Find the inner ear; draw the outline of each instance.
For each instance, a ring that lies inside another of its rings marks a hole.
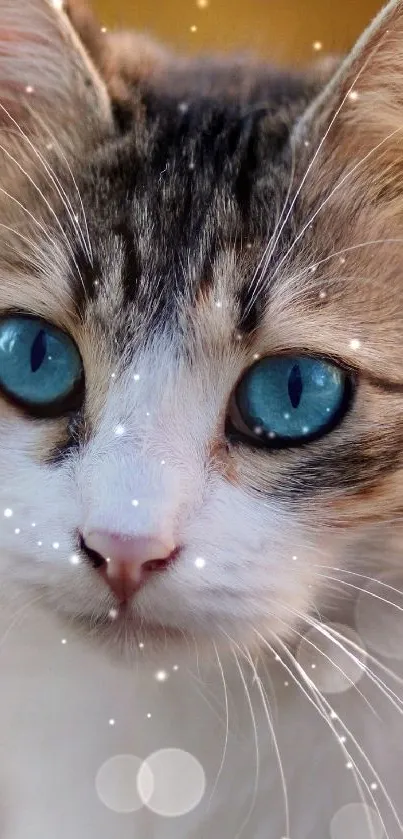
[[[0,127],[14,129],[16,124],[27,134],[40,134],[39,125],[47,127],[58,139],[63,146],[76,145],[79,139],[85,140],[87,135],[106,127],[112,121],[109,97],[104,83],[89,52],[78,35],[60,0],[0,0]],[[74,2],[69,4],[69,10],[76,6]]]

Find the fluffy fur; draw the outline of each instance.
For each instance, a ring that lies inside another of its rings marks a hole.
[[[0,517],[1,649],[0,793],[6,839],[133,837],[301,839],[402,836],[401,668],[376,656],[367,660],[372,672],[337,696],[320,695],[301,664],[300,636],[315,625],[315,646],[326,637],[331,648],[320,657],[324,670],[348,670],[357,650],[332,623],[355,626],[356,599],[369,580],[401,569],[402,408],[401,335],[401,53],[403,42],[403,4],[392,0],[327,85],[323,67],[303,74],[285,73],[249,61],[180,59],[133,33],[102,34],[87,7],[71,1],[61,10],[46,0],[0,0],[1,211],[0,308],[38,314],[72,334],[84,362],[86,389],[83,409],[58,420],[31,419],[4,397],[0,398],[0,509],[13,512]],[[333,358],[355,374],[355,398],[342,423],[327,436],[302,447],[270,451],[228,443],[224,422],[235,385],[254,359],[288,350]],[[96,770],[110,755],[129,752],[142,757],[170,745],[196,754],[206,773],[207,791],[199,807],[182,818],[163,818],[144,808],[128,816],[107,811],[95,795]],[[100,527],[129,536],[157,532],[182,547],[179,559],[171,569],[151,580],[116,619],[113,596],[79,550],[79,535]],[[345,806],[366,800],[374,819],[359,826]],[[390,627],[373,608],[378,635],[399,632],[399,600]],[[392,595],[382,579],[374,596],[375,606]],[[163,667],[170,677],[161,684],[153,676]]]

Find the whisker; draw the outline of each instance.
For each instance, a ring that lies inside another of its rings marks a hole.
[[[75,254],[68,237],[61,224],[60,220],[55,211],[41,189],[35,182],[29,174],[6,148],[0,144],[0,149],[17,167],[27,178],[37,193],[40,195],[49,211],[55,220],[58,227],[61,232],[63,237],[66,242],[79,277],[85,291],[85,286]],[[4,194],[8,194],[4,191],[3,189]]]
[[[317,147],[291,203],[287,213],[277,233],[277,236],[271,249],[271,254],[275,253],[274,252],[282,232],[290,217],[300,194],[306,181],[329,134],[334,124],[357,82],[367,67],[373,57],[379,50],[386,36],[382,36],[375,48],[370,53],[367,59],[363,63],[357,73],[353,81],[331,119],[329,124]],[[253,301],[250,305],[253,305],[257,295],[259,287],[259,281],[256,285],[255,293],[252,295]],[[255,282],[259,271],[259,266],[252,279],[252,284]],[[301,131],[298,125],[295,139],[298,141],[298,131]]]
[[[318,208],[311,216],[305,224],[300,232],[294,239],[286,253],[280,260],[273,273],[271,280],[275,277],[283,264],[289,257],[295,247],[306,231],[335,194],[358,169],[385,144],[397,134],[403,132],[403,127],[399,127],[390,133],[378,143],[345,174],[342,178],[333,188],[330,193],[322,202]]]
[[[210,809],[213,797],[216,791],[223,769],[225,761],[228,743],[229,733],[229,708],[227,687],[225,677],[223,666],[219,655],[216,643],[213,640],[213,645],[217,661],[221,676],[223,687],[225,704],[226,720],[226,726],[224,743],[221,761],[209,800],[209,809]]]
[[[231,652],[234,658],[242,682],[250,712],[254,735],[256,759],[256,763],[255,778],[251,805],[241,826],[234,839],[239,839],[250,819],[256,804],[259,783],[260,757],[258,736],[257,727],[253,706],[245,678],[235,650],[232,645],[232,640],[227,636],[231,644]]]
[[[374,777],[378,779],[379,784],[395,814],[395,809],[380,780],[367,756],[340,716],[335,714],[334,709],[321,693],[305,671],[299,664],[285,644],[279,638],[275,639],[292,664],[296,668],[304,683],[316,699],[314,699],[296,678],[292,669],[284,661],[264,637],[255,630],[257,635],[279,661],[299,688],[317,711],[333,733],[338,744],[351,766],[359,795],[364,805],[366,801],[361,784],[369,795],[385,832],[386,828],[376,800],[363,774],[344,743],[338,735],[331,721],[333,715],[337,718],[343,730],[369,767]],[[368,815],[368,822],[372,838],[376,839],[371,821]],[[400,828],[400,823],[396,812],[396,818]]]
[[[264,690],[261,679],[258,675],[255,665],[249,651],[245,646],[245,653],[252,669],[261,698],[264,711],[266,717],[274,747],[278,764],[282,787],[285,813],[285,835],[290,836],[290,817],[286,779],[277,739],[273,723],[268,710],[268,698]]]
[[[60,197],[75,228],[81,236],[81,231],[79,227],[69,200],[54,171],[48,162],[36,147],[18,122],[5,107],[1,102],[0,108],[16,128],[18,133],[27,143],[42,164],[49,177],[56,188]],[[88,238],[88,246],[83,238],[84,249],[88,252],[89,250],[90,262],[92,259],[91,245]],[[35,114],[37,121],[41,123],[49,135],[49,130],[40,118],[38,114]],[[66,158],[66,162],[69,169],[81,201],[81,196]],[[85,216],[84,207],[82,207],[86,225],[87,225]]]

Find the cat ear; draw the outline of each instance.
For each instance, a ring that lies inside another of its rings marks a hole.
[[[8,128],[15,131],[16,123],[27,135],[49,129],[64,145],[77,144],[78,139],[107,125],[112,120],[109,97],[104,83],[92,57],[75,30],[69,15],[79,15],[82,23],[86,22],[88,39],[92,20],[81,3],[74,0],[65,3],[61,0],[0,0],[0,129]],[[95,26],[92,31],[102,38],[100,30]],[[94,35],[93,44],[95,49],[96,39]]]
[[[376,189],[375,197],[388,195],[390,186],[396,187],[398,172],[401,183],[403,163],[403,0],[391,0],[375,19],[319,97],[304,116],[296,130],[297,138],[313,149],[317,149],[318,161],[314,168],[318,173],[321,162],[326,174],[326,159],[328,163],[328,173],[333,170],[334,176],[347,167],[355,173],[346,183],[346,188],[359,184],[362,192],[362,181],[364,177],[369,199]]]

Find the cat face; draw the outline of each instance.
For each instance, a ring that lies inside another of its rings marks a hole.
[[[399,520],[402,383],[399,345],[401,268],[399,166],[400,112],[392,81],[396,45],[403,28],[399,4],[392,3],[323,93],[311,75],[292,77],[242,65],[189,65],[132,36],[102,38],[85,8],[69,3],[67,10],[82,39],[56,3],[0,0],[0,73],[2,136],[0,299],[0,491],[1,579],[4,596],[37,595],[45,604],[114,638],[175,635],[286,636],[315,609],[327,608],[331,572],[368,557],[386,565],[373,534]]]

